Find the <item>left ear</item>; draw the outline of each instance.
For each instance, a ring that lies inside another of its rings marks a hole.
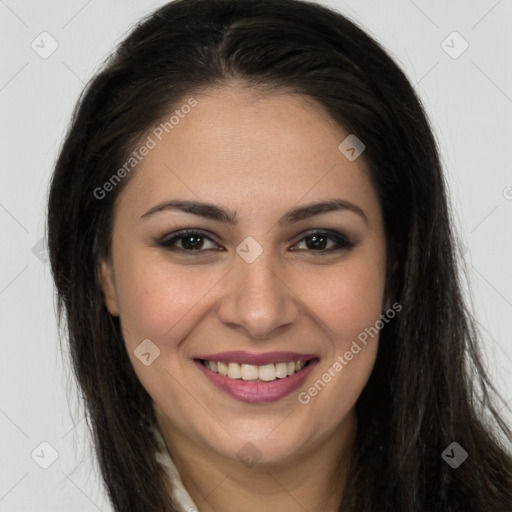
[[[115,285],[115,279],[112,264],[109,262],[102,260],[99,267],[99,275],[105,304],[110,314],[114,316],[119,316],[119,309],[117,293]]]

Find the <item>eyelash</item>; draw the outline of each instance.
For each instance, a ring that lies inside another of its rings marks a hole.
[[[174,252],[191,253],[198,256],[207,251],[212,251],[212,249],[184,249],[173,246],[176,242],[189,236],[200,236],[218,245],[213,238],[207,235],[204,231],[193,229],[186,229],[167,235],[158,241],[156,245],[160,246],[166,249]],[[352,250],[357,244],[351,241],[345,236],[337,232],[322,230],[312,230],[305,233],[301,239],[295,245],[302,242],[306,239],[313,236],[324,236],[334,241],[337,245],[337,247],[326,249],[312,250],[314,249],[304,249],[314,254],[324,255],[343,250]]]

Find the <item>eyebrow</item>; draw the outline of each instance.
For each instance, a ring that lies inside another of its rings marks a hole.
[[[153,207],[140,217],[145,218],[159,212],[176,210],[206,218],[223,223],[234,225],[237,223],[236,212],[224,208],[214,204],[189,200],[170,200],[161,203]],[[334,211],[351,211],[357,214],[368,224],[368,218],[362,209],[358,206],[352,203],[342,199],[332,199],[325,201],[315,202],[289,210],[279,219],[278,224],[283,225],[295,223],[310,217]]]

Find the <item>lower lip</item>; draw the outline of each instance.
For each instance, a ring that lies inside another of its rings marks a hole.
[[[318,364],[319,359],[312,360],[303,370],[290,376],[269,382],[257,382],[245,381],[240,379],[236,380],[230,378],[213,372],[207,368],[198,360],[194,361],[203,373],[215,386],[234,398],[244,402],[253,403],[270,403],[281,399],[285,397],[301,386],[304,381],[312,370]]]

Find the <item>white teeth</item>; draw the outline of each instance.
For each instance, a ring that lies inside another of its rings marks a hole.
[[[228,377],[232,379],[237,379],[241,378],[241,368],[239,364],[231,362],[228,366]]]
[[[279,379],[285,378],[298,372],[306,366],[306,361],[300,361],[283,363],[269,364],[259,366],[246,364],[239,364],[234,362],[226,363],[219,361],[203,361],[204,365],[213,372],[236,380],[241,379],[245,381],[252,381],[259,380],[267,382],[273,381]]]
[[[279,378],[283,378],[287,377],[287,364],[285,363],[277,363],[279,364],[275,364],[275,369],[276,377]]]
[[[227,376],[228,374],[228,367],[225,363],[221,362],[217,362],[217,369],[219,374],[223,376]]]
[[[264,365],[259,367],[259,379],[265,381],[272,381],[276,379],[276,373],[274,364],[267,364],[269,365]]]
[[[241,378],[244,380],[256,380],[259,378],[259,374],[258,367],[253,365],[243,364],[241,366]]]

